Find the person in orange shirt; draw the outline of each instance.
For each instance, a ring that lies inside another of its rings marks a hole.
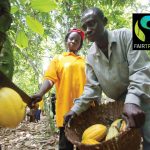
[[[65,136],[64,128],[63,123],[64,117],[70,110],[73,105],[73,100],[76,98],[80,97],[83,91],[86,80],[85,71],[85,62],[84,58],[78,55],[78,51],[81,49],[83,42],[84,36],[84,32],[78,29],[73,29],[69,31],[65,37],[65,45],[66,43],[67,52],[65,52],[60,55],[55,56],[52,61],[51,61],[47,70],[45,73],[44,77],[44,81],[39,91],[39,92],[32,96],[33,102],[37,102],[41,100],[42,100],[43,95],[50,90],[53,86],[55,83],[56,89],[56,124],[59,129],[60,129],[59,142],[59,150],[73,150],[73,144],[69,142]]]

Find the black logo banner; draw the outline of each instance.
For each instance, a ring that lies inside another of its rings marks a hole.
[[[133,50],[150,50],[150,14],[139,13],[137,14],[133,14]]]

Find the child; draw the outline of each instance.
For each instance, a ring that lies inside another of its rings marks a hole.
[[[33,108],[27,109],[27,121],[31,122],[35,122],[35,114],[36,110],[34,106]]]
[[[41,110],[38,103],[37,102],[35,109],[35,122],[38,122],[40,119]]]
[[[84,37],[84,33],[81,30],[77,29],[71,29],[67,34],[65,38],[65,42],[67,50],[67,52],[65,52],[60,55],[54,57],[45,73],[45,79],[38,93],[32,96],[33,101],[36,102],[42,100],[43,95],[52,88],[52,87],[55,83],[56,89],[56,124],[59,129],[60,129],[59,142],[59,150],[73,150],[73,145],[69,142],[65,136],[64,128],[63,123],[63,119],[65,115],[70,109],[73,105],[73,100],[81,95],[83,91],[84,85],[86,81],[85,70],[85,59],[78,55],[78,51],[81,49],[83,42]]]

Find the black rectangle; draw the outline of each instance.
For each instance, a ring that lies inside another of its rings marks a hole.
[[[133,14],[133,25],[132,23],[133,31],[132,29],[133,33],[133,50],[150,50],[150,14],[148,13],[135,13],[137,14]]]

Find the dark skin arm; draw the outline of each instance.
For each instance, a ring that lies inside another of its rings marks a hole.
[[[126,121],[128,129],[129,128],[139,128],[144,124],[145,120],[145,114],[143,110],[142,112],[142,110],[138,105],[134,104],[126,103],[128,104],[124,104],[123,113],[123,119]]]
[[[42,85],[38,93],[35,94],[31,96],[32,100],[33,100],[33,104],[38,102],[42,100],[42,98],[44,95],[45,94],[52,88],[53,84],[53,82],[49,80],[45,80]]]

